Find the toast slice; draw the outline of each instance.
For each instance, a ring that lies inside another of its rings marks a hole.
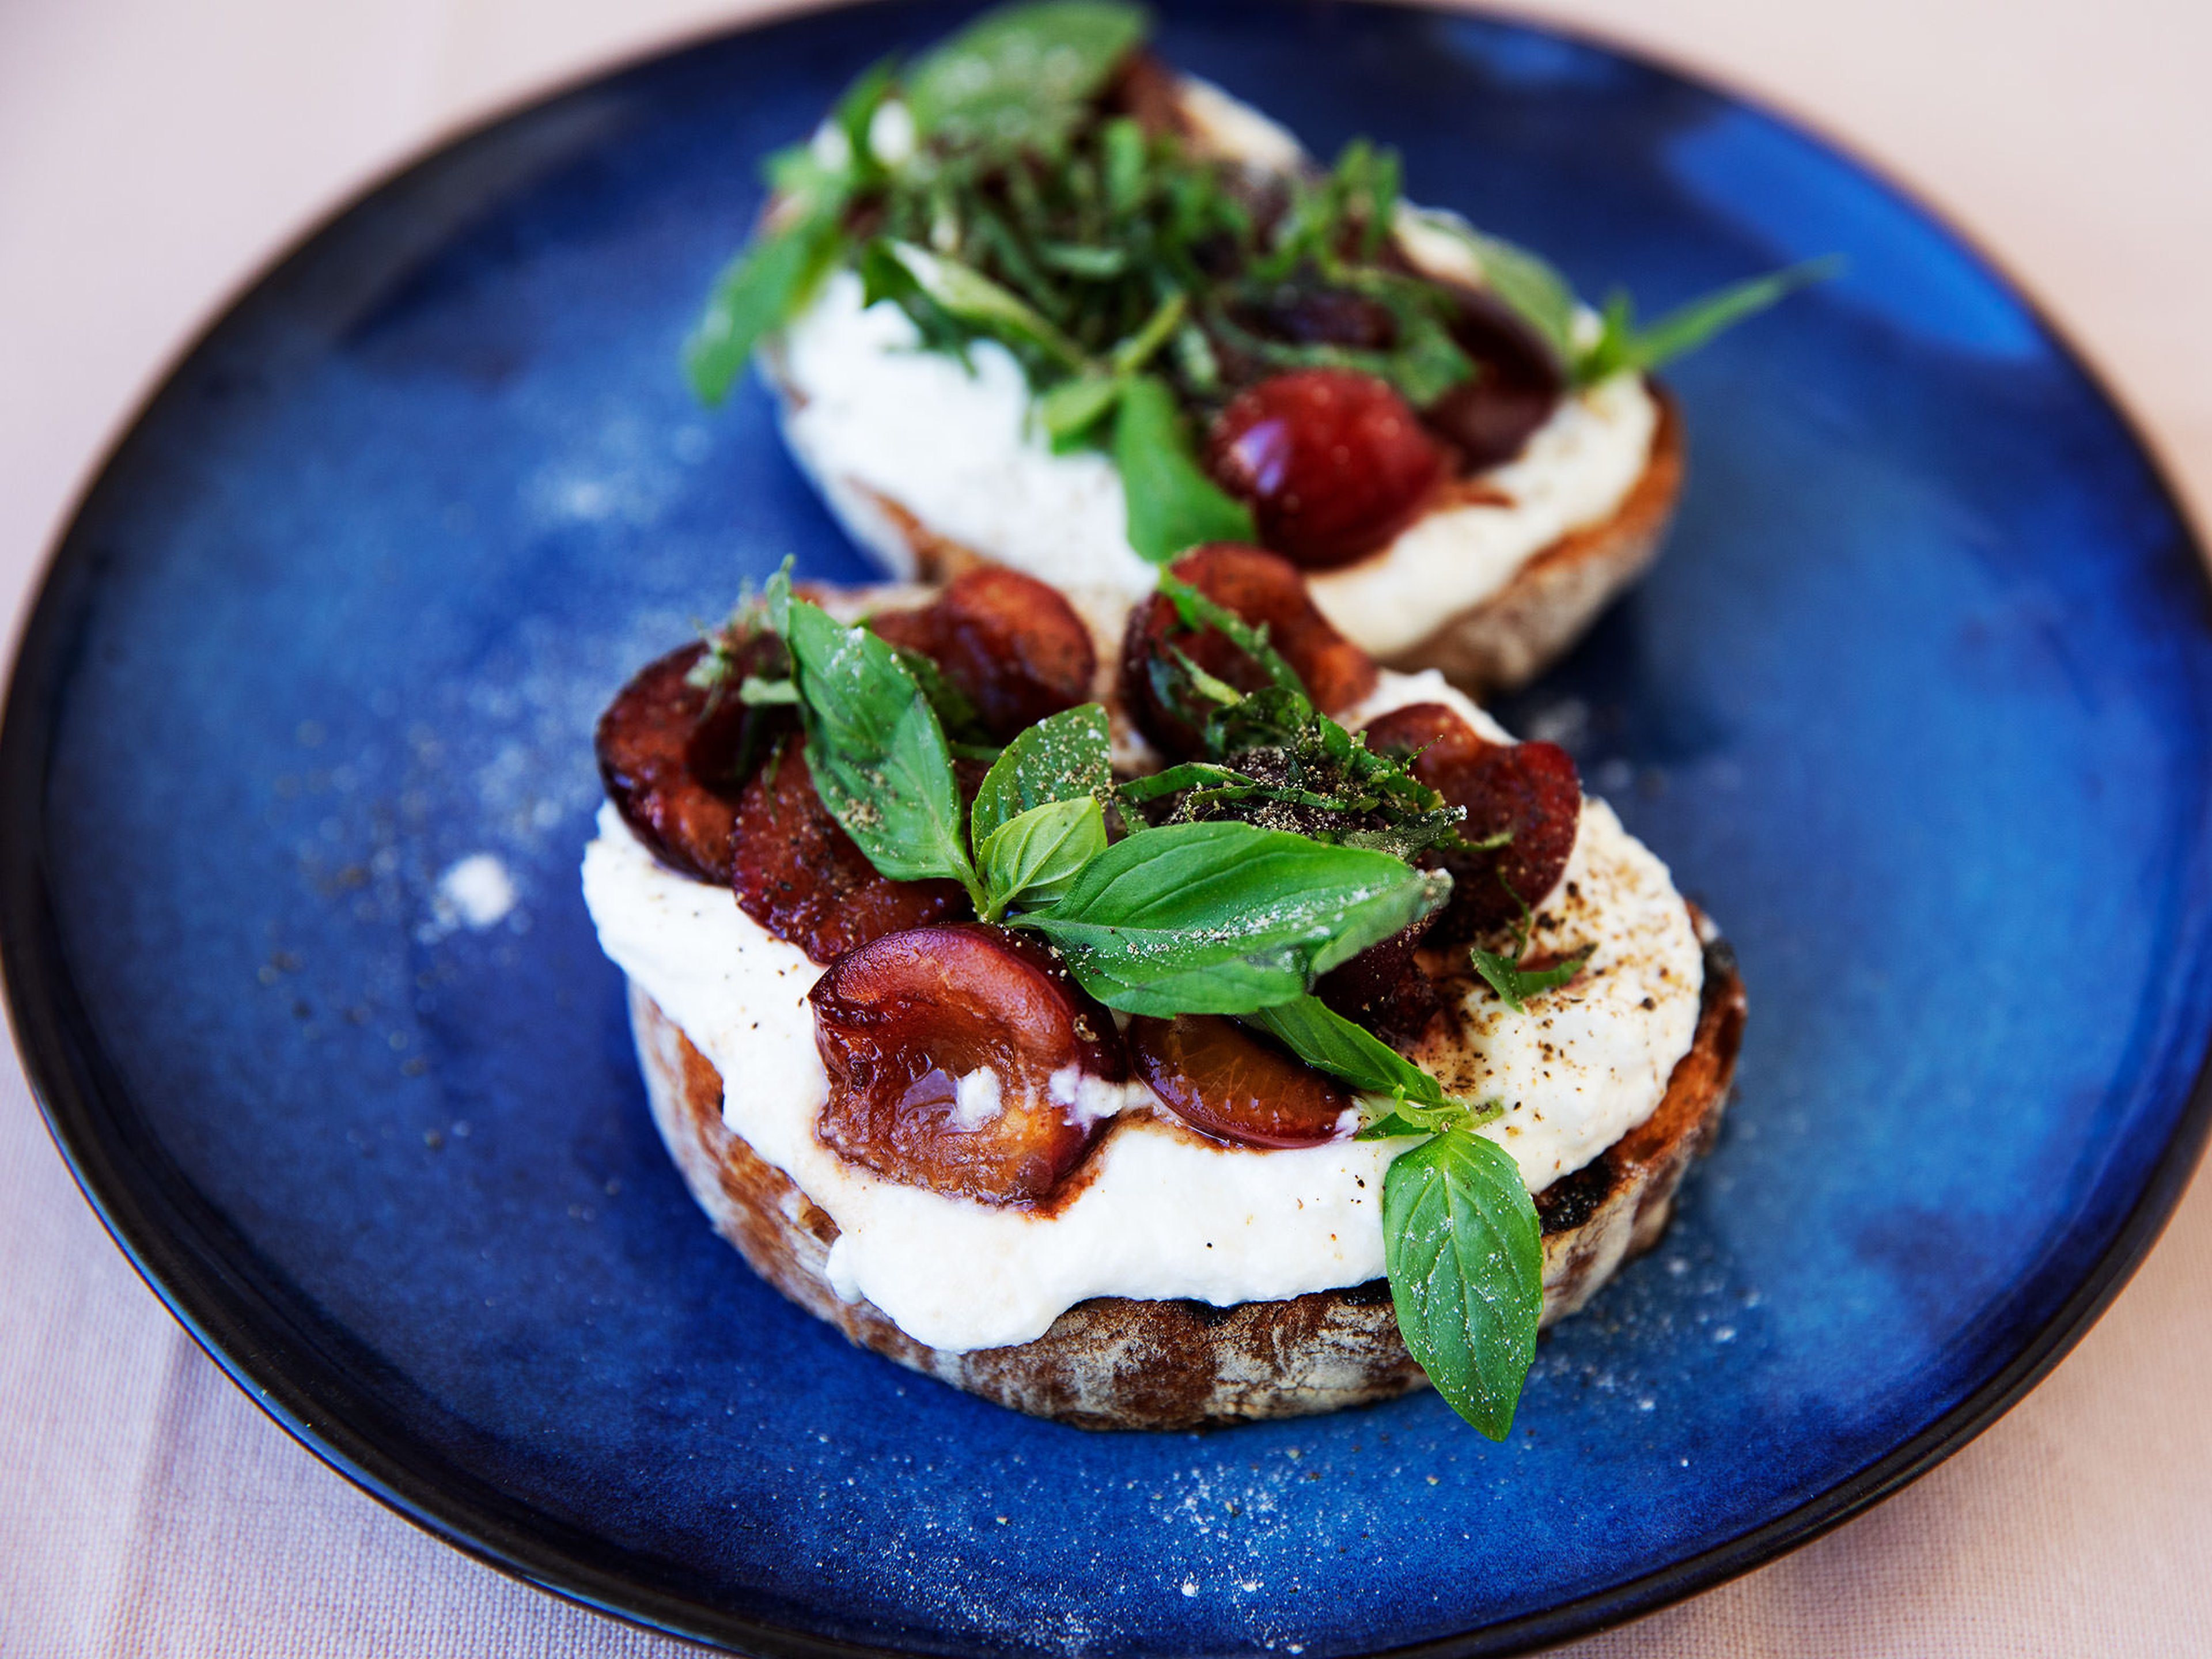
[[[953,1353],[920,1344],[867,1302],[845,1303],[831,1289],[825,1267],[837,1224],[722,1121],[722,1076],[635,983],[629,996],[633,1030],[655,1123],[696,1202],[757,1272],[798,1305],[836,1327],[854,1344],[1003,1406],[1087,1429],[1178,1430],[1325,1412],[1398,1396],[1427,1384],[1400,1336],[1387,1281],[1224,1308],[1189,1300],[1091,1299],[1066,1310],[1038,1340],[1012,1346]],[[1626,1260],[1656,1243],[1692,1158],[1711,1145],[1729,1091],[1745,1017],[1746,999],[1731,951],[1692,906],[1706,963],[1697,1031],[1653,1115],[1582,1170],[1555,1182],[1536,1199],[1545,1236],[1545,1324],[1579,1310]]]
[[[1548,542],[1529,549],[1497,585],[1458,602],[1420,579],[1422,594],[1444,609],[1435,626],[1408,644],[1402,631],[1376,638],[1357,613],[1376,614],[1373,599],[1332,604],[1332,589],[1347,591],[1379,562],[1394,558],[1413,530],[1431,531],[1431,546],[1467,547],[1469,568],[1487,559],[1470,543],[1486,511],[1511,510],[1515,500],[1481,473],[1454,481],[1394,544],[1341,569],[1313,573],[1315,601],[1346,634],[1389,666],[1413,670],[1435,666],[1475,696],[1519,686],[1534,677],[1577,640],[1607,604],[1657,557],[1683,483],[1685,448],[1680,412],[1662,387],[1647,378],[1641,384],[1657,410],[1641,471],[1603,516],[1570,526]],[[829,452],[799,417],[812,398],[782,337],[764,341],[757,361],[778,402],[787,444],[848,532],[893,574],[927,581],[946,581],[980,564],[1001,560],[1064,587],[1086,584],[1066,568],[1036,568],[1050,557],[1037,548],[1008,548],[965,543],[919,507]],[[1268,119],[1204,82],[1159,71],[1152,119],[1171,124],[1196,150],[1262,173],[1285,174],[1311,167],[1293,138]],[[1439,281],[1479,286],[1480,268],[1435,238],[1402,235],[1400,252],[1409,265]],[[1071,489],[1070,501],[1096,507],[1099,478]],[[1100,580],[1138,581],[1149,575],[1124,549],[1127,568]]]

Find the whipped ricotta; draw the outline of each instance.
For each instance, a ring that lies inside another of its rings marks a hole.
[[[724,1121],[834,1218],[841,1232],[828,1260],[832,1286],[847,1299],[867,1298],[915,1340],[953,1352],[1035,1340],[1067,1308],[1090,1297],[1188,1297],[1223,1305],[1360,1284],[1385,1272],[1379,1205],[1387,1164],[1410,1143],[1338,1141],[1316,1147],[1266,1152],[1215,1146],[1152,1115],[1144,1087],[1070,1079],[1068,1109],[1089,1118],[1123,1112],[1091,1155],[1096,1167],[1078,1195],[1049,1218],[902,1186],[838,1158],[815,1137],[828,1086],[805,996],[821,971],[799,948],[773,938],[739,910],[729,891],[678,874],[657,862],[608,805],[582,864],[583,892],[605,951],[706,1055],[725,1079]],[[1493,1006],[1471,1023],[1468,1038],[1419,1056],[1449,1085],[1508,1102],[1507,1115],[1481,1131],[1511,1152],[1533,1191],[1580,1166],[1654,1110],[1695,1029],[1703,961],[1685,908],[1662,865],[1592,799],[1560,884],[1539,911],[1539,937],[1548,948],[1597,947],[1585,973],[1514,1016]],[[1504,734],[1434,673],[1386,677],[1358,718],[1414,702],[1448,702],[1491,736]],[[972,1109],[981,1119],[996,1089],[977,1082]]]

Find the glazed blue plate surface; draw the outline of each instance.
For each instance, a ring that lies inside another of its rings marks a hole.
[[[1893,190],[1771,116],[1613,52],[1519,27],[1404,9],[1200,4],[1168,9],[1164,53],[1282,118],[1323,155],[1364,132],[1404,150],[1409,193],[1552,254],[1586,294],[1629,285],[1649,312],[1779,262],[1838,251],[1850,270],[1673,370],[1690,435],[1690,483],[1669,554],[1564,665],[1502,710],[1523,732],[1558,738],[1735,941],[1753,1001],[1736,1105],[1665,1239],[1543,1346],[1510,1443],[1485,1443],[1434,1399],[1210,1435],[1091,1436],[1000,1411],[859,1352],[757,1281],[694,1209],[647,1121],[617,972],[599,953],[575,875],[598,799],[589,733],[611,690],[785,556],[833,581],[868,574],[787,458],[757,386],[709,414],[679,379],[678,343],[761,200],[754,167],[884,50],[939,37],[963,14],[938,4],[845,10],[727,37],[586,86],[454,143],[318,230],[200,343],[113,456],[61,548],[17,666],[6,720],[0,911],[17,1030],[60,1143],[111,1228],[184,1321],[279,1419],[349,1475],[442,1536],[547,1586],[667,1628],[761,1651],[1149,1655],[1500,1650],[1565,1636],[1678,1596],[1797,1543],[1912,1477],[1993,1418],[2065,1350],[2146,1249],[2197,1155],[2212,1000],[2212,630],[2197,548],[2121,416],[2018,294]]]

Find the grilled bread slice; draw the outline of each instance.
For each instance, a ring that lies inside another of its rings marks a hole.
[[[632,985],[630,1017],[654,1121],[696,1202],[757,1273],[797,1304],[839,1328],[851,1340],[911,1369],[1012,1408],[1085,1428],[1176,1430],[1325,1412],[1398,1396],[1427,1384],[1400,1336],[1387,1282],[1221,1308],[1194,1301],[1098,1297],[1072,1307],[1035,1341],[962,1353],[920,1344],[867,1302],[845,1303],[830,1287],[825,1267],[837,1224],[722,1121],[723,1078],[648,996]],[[1729,1095],[1745,1018],[1745,994],[1730,951],[1692,907],[1705,948],[1705,976],[1697,1031],[1652,1115],[1580,1170],[1553,1183],[1536,1200],[1544,1231],[1546,1324],[1579,1309],[1628,1257],[1651,1247],[1663,1230],[1692,1157],[1711,1146]]]
[[[1641,385],[1656,410],[1640,470],[1608,507],[1522,552],[1498,585],[1462,598],[1431,576],[1441,551],[1448,570],[1462,568],[1451,553],[1467,544],[1466,568],[1483,562],[1471,539],[1481,538],[1486,516],[1515,509],[1516,495],[1496,481],[1520,464],[1455,480],[1391,544],[1341,569],[1313,573],[1312,591],[1323,613],[1386,666],[1411,670],[1435,666],[1473,695],[1513,688],[1534,678],[1578,639],[1607,603],[1657,557],[1683,484],[1686,447],[1679,409],[1655,381]],[[894,574],[927,581],[946,581],[980,564],[1002,561],[1065,587],[1149,582],[1130,552],[1127,568],[1090,574],[1074,572],[1043,545],[995,545],[984,535],[967,542],[861,463],[842,456],[804,414],[819,392],[786,339],[771,337],[760,353],[761,369],[780,403],[787,441],[848,533]],[[1153,118],[1170,121],[1195,150],[1261,171],[1287,173],[1310,165],[1289,134],[1208,83],[1164,74]],[[1381,562],[1407,559],[1409,538],[1419,535],[1429,550],[1414,587],[1438,616],[1434,626],[1410,639],[1400,619],[1412,612],[1396,592],[1383,603],[1352,596]],[[1401,254],[1413,267],[1443,282],[1479,286],[1481,273],[1469,254],[1433,234],[1401,236]],[[1097,509],[1097,477],[1072,492],[1069,512]]]

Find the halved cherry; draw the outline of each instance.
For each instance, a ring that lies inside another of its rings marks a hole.
[[[1302,574],[1285,560],[1260,550],[1216,543],[1186,553],[1171,568],[1173,574],[1248,623],[1267,626],[1270,641],[1304,683],[1309,697],[1323,712],[1340,712],[1372,692],[1378,677],[1371,657],[1338,632],[1314,606]],[[1133,608],[1125,636],[1120,679],[1125,703],[1149,741],[1169,756],[1188,756],[1198,749],[1198,732],[1162,700],[1152,674],[1154,660],[1167,660],[1170,647],[1181,651],[1207,672],[1246,692],[1267,684],[1266,672],[1218,629],[1186,630],[1172,602],[1157,594]]]
[[[1522,901],[1533,907],[1550,894],[1565,868],[1577,831],[1583,795],[1574,763],[1564,750],[1547,743],[1494,744],[1482,738],[1455,711],[1442,704],[1423,703],[1400,708],[1376,719],[1364,728],[1370,747],[1378,751],[1420,751],[1411,769],[1419,779],[1467,812],[1459,834],[1469,842],[1510,831],[1511,841],[1491,851],[1443,854],[1440,861],[1454,875],[1453,896],[1431,936],[1431,942],[1458,944],[1516,920]]]
[[[1435,985],[1416,958],[1416,951],[1430,926],[1426,920],[1364,951],[1316,981],[1315,994],[1334,1012],[1360,1025],[1394,1046],[1411,1046],[1419,1037],[1442,1004]]]
[[[1097,668],[1096,651],[1089,629],[1060,592],[1042,581],[1000,567],[983,567],[954,580],[927,607],[872,616],[868,624],[881,638],[927,655],[975,704],[983,724],[994,739],[1004,743],[1036,721],[1090,699]]]
[[[1476,365],[1475,376],[1450,389],[1421,412],[1425,423],[1455,451],[1462,472],[1480,472],[1515,458],[1524,448],[1529,437],[1549,419],[1565,389],[1565,375],[1554,354],[1511,310],[1492,295],[1468,290],[1459,293],[1450,332]]]
[[[1346,370],[1310,368],[1271,377],[1236,397],[1216,419],[1208,446],[1209,469],[1224,489],[1251,505],[1262,543],[1307,569],[1327,569],[1349,563],[1386,545],[1416,517],[1446,474],[1445,454],[1397,392],[1379,379]]]
[[[605,791],[632,830],[664,862],[688,874],[718,884],[729,880],[729,838],[736,789],[725,781],[718,788],[703,782],[690,767],[689,751],[710,698],[707,690],[691,684],[687,678],[705,651],[703,643],[695,642],[656,659],[628,682],[601,716],[595,734],[596,752]]]
[[[1396,343],[1397,325],[1394,313],[1381,302],[1352,291],[1312,283],[1285,283],[1253,303],[1237,308],[1234,319],[1250,331],[1266,338],[1300,344],[1326,344],[1366,350],[1388,350]]]
[[[1176,1116],[1206,1135],[1236,1144],[1278,1148],[1317,1145],[1342,1136],[1356,1102],[1338,1081],[1309,1066],[1264,1035],[1226,1017],[1184,1014],[1168,1019],[1140,1016],[1132,1020],[1125,1036],[1135,1073]]]
[[[825,963],[883,935],[957,915],[967,906],[965,890],[951,881],[896,882],[878,872],[822,802],[815,788],[803,746],[793,740],[774,762],[758,769],[743,791],[729,836],[730,878],[740,908],[773,936],[799,946],[813,962]]]
[[[1121,1102],[1116,1086],[1127,1079],[1127,1062],[1111,1015],[1082,990],[1049,948],[1006,928],[973,923],[919,927],[885,935],[836,960],[811,991],[817,1043],[831,1088],[817,1124],[820,1139],[840,1154],[900,1182],[996,1203],[1044,1199],[1081,1160]]]

